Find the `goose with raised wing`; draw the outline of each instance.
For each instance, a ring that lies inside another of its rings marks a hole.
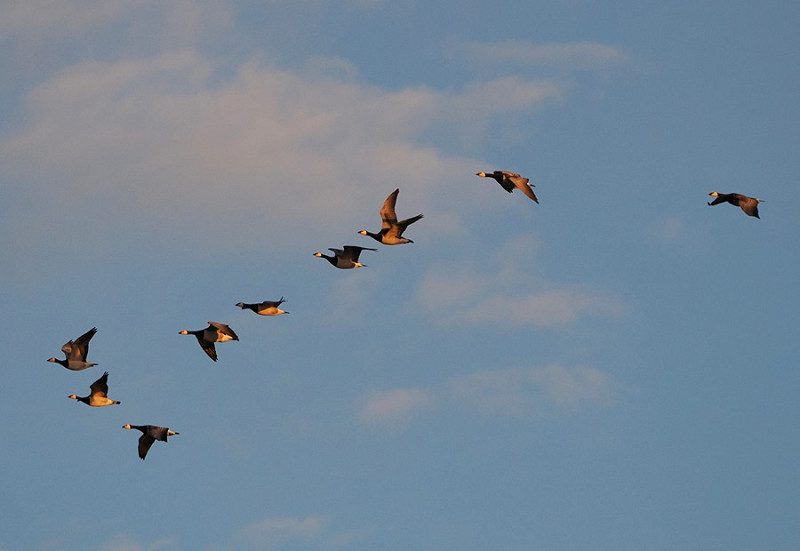
[[[47,360],[48,362],[57,363],[70,370],[77,371],[83,370],[99,364],[86,362],[89,348],[89,342],[97,331],[96,326],[76,339],[69,341],[63,345],[61,349],[64,353],[66,358],[62,360],[52,357]]]
[[[492,178],[497,181],[503,189],[510,193],[515,189],[519,189],[532,200],[538,204],[539,202],[532,188],[534,185],[529,183],[529,179],[519,175],[521,174],[501,170],[497,170],[490,173],[482,172],[475,174],[480,177],[485,177]]]
[[[90,385],[90,394],[84,397],[80,397],[75,394],[68,395],[68,397],[93,407],[100,407],[120,404],[121,402],[109,399],[107,395],[108,391],[108,386],[107,382],[109,373],[105,372],[100,378]]]
[[[395,205],[399,191],[399,187],[389,195],[383,204],[380,213],[382,224],[381,230],[377,233],[372,233],[365,229],[358,232],[359,234],[368,236],[386,245],[394,245],[414,242],[401,236],[409,225],[423,218],[423,214],[418,215],[401,221],[397,221],[397,216],[395,210]]]

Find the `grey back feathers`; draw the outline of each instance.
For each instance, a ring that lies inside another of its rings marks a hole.
[[[706,203],[710,206],[717,205],[723,203],[728,203],[732,205],[740,207],[743,212],[750,216],[760,219],[758,208],[758,204],[765,201],[755,198],[746,196],[741,194],[735,193],[726,194],[713,191],[709,195],[716,198],[712,202]]]
[[[534,184],[529,184],[529,179],[521,176],[519,174],[507,171],[497,170],[490,173],[482,172],[475,174],[480,177],[487,177],[492,178],[498,182],[507,192],[511,193],[514,189],[518,189],[532,200],[538,204],[539,202],[532,188]]]

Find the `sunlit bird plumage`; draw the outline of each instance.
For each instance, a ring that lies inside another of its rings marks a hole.
[[[143,461],[152,445],[156,440],[167,442],[169,436],[177,435],[180,433],[170,430],[169,428],[151,425],[136,425],[126,424],[121,428],[128,429],[135,429],[141,431],[142,435],[138,441],[138,455]]]
[[[314,256],[328,260],[334,266],[340,269],[352,269],[366,266],[359,261],[360,253],[365,250],[375,251],[378,249],[349,245],[345,245],[342,249],[330,248],[328,250],[332,251],[335,255],[327,255],[321,252],[315,252]]]
[[[80,397],[75,394],[68,395],[68,397],[93,407],[100,407],[120,404],[121,402],[109,399],[107,395],[108,391],[108,386],[107,382],[109,373],[105,372],[102,376],[90,385],[90,394],[84,397]]]
[[[225,342],[233,340],[238,341],[239,339],[235,332],[226,324],[209,321],[209,326],[205,329],[193,331],[189,330],[183,330],[178,333],[182,335],[194,335],[201,347],[213,361],[217,361],[217,354],[214,343],[217,342]]]
[[[510,193],[515,189],[519,189],[521,191],[532,200],[538,204],[539,202],[532,188],[534,185],[529,183],[529,179],[521,176],[520,174],[507,171],[497,170],[490,173],[482,172],[475,173],[478,177],[491,178],[497,181],[501,187]]]
[[[83,370],[99,364],[87,362],[87,358],[89,349],[89,343],[91,339],[97,331],[96,326],[76,339],[69,341],[63,345],[61,349],[64,353],[66,357],[62,360],[52,357],[47,360],[48,362],[57,363],[70,370],[75,371]]]
[[[409,243],[413,243],[413,241],[402,236],[407,227],[412,224],[423,218],[423,213],[418,215],[401,221],[397,221],[397,216],[395,210],[395,205],[399,191],[399,187],[389,195],[383,204],[380,213],[382,224],[381,230],[377,233],[372,233],[365,229],[358,232],[359,234],[368,236],[386,245],[393,245]]]
[[[712,191],[709,196],[716,198],[711,202],[706,203],[710,206],[726,203],[740,207],[743,212],[750,216],[760,219],[758,208],[758,204],[765,201],[737,193],[724,194],[716,191]]]

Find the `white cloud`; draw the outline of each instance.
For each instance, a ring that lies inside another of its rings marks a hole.
[[[431,269],[422,280],[417,290],[417,298],[422,307],[437,314],[442,323],[450,324],[460,322],[476,324],[489,324],[502,327],[526,325],[553,328],[561,327],[587,316],[617,317],[624,314],[627,308],[621,301],[601,289],[581,285],[558,286],[538,278],[529,268],[533,262],[538,244],[534,237],[524,236],[513,239],[492,253],[478,257],[473,256],[458,263],[440,264]]]
[[[603,44],[587,42],[538,44],[527,41],[517,40],[508,40],[499,42],[471,42],[463,45],[462,49],[471,60],[483,64],[501,64],[533,66],[540,65],[581,69],[602,67],[627,63],[629,58],[623,51],[616,47]]]
[[[266,518],[255,523],[244,527],[238,530],[236,535],[237,539],[246,543],[253,547],[261,549],[272,549],[285,543],[298,541],[305,542],[312,542],[318,539],[328,524],[328,518],[321,516],[310,516],[305,518],[285,517]]]
[[[551,327],[562,326],[588,315],[615,316],[624,311],[622,304],[618,301],[597,291],[592,291],[578,287],[569,287],[528,295],[491,297],[465,309],[462,314],[464,319],[471,322],[510,325],[521,325],[530,324],[542,327]]]
[[[33,89],[25,101],[24,126],[0,139],[0,156],[11,188],[40,215],[7,222],[9,250],[34,249],[43,242],[61,248],[57,236],[71,233],[64,226],[102,217],[106,233],[118,228],[157,228],[161,234],[191,230],[192,235],[173,235],[175,239],[185,239],[195,234],[196,226],[184,222],[214,218],[216,227],[203,236],[205,249],[250,247],[278,221],[287,246],[298,245],[295,236],[317,235],[319,227],[347,223],[348,218],[375,216],[374,208],[353,207],[368,189],[396,187],[397,177],[413,168],[415,176],[404,184],[425,206],[437,186],[473,169],[472,163],[418,144],[421,134],[440,125],[471,124],[474,112],[484,118],[532,110],[559,91],[552,83],[509,79],[470,84],[458,93],[415,86],[395,91],[327,76],[285,70],[252,59],[237,66],[230,78],[219,75],[231,68],[188,49],[145,59],[82,63],[66,69]],[[235,244],[226,236],[237,233]]]
[[[360,419],[376,427],[402,428],[411,417],[436,408],[457,405],[476,410],[483,414],[522,418],[559,413],[570,413],[591,407],[604,407],[612,404],[615,386],[607,373],[591,367],[570,367],[554,364],[553,365],[484,370],[453,378],[431,388],[405,388],[371,392],[360,412]]]
[[[155,551],[173,549],[176,542],[175,538],[162,538],[149,544],[141,543],[134,540],[126,533],[118,533],[95,549],[98,551]]]
[[[415,388],[405,388],[385,391],[374,391],[368,397],[360,412],[361,420],[374,425],[389,425],[394,426],[405,423],[415,414],[432,406],[432,400],[427,391]]]
[[[452,397],[487,414],[499,414],[521,417],[536,413],[543,413],[556,407],[560,411],[569,412],[591,405],[607,405],[611,399],[611,385],[607,374],[594,368],[568,367],[551,365],[540,367],[512,368],[498,370],[487,370],[451,380],[448,384]]]

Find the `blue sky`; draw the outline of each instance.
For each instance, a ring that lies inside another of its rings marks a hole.
[[[791,2],[438,2],[433,5],[375,0],[233,2],[71,1],[0,2],[0,188],[5,396],[0,403],[4,499],[0,503],[0,549],[130,551],[172,550],[796,549],[800,546],[798,354],[798,189],[800,128],[797,5]],[[379,206],[398,187],[398,216],[426,215],[405,233],[416,243],[386,248],[356,232],[379,229]],[[94,325],[89,371],[71,372],[44,360]],[[210,320],[230,324],[241,341],[218,344],[216,364],[181,329],[201,329]],[[540,205],[474,174],[499,168],[521,172],[535,183]],[[364,269],[339,271],[311,254],[346,244],[377,247],[362,254]],[[154,445],[144,463],[136,456],[137,433],[120,429],[125,423],[166,425],[181,434]],[[744,193],[764,200],[759,221],[728,205],[706,207],[712,190]],[[89,408],[66,397],[84,394],[105,369],[115,407]],[[283,297],[291,314],[265,319],[233,305]]]

